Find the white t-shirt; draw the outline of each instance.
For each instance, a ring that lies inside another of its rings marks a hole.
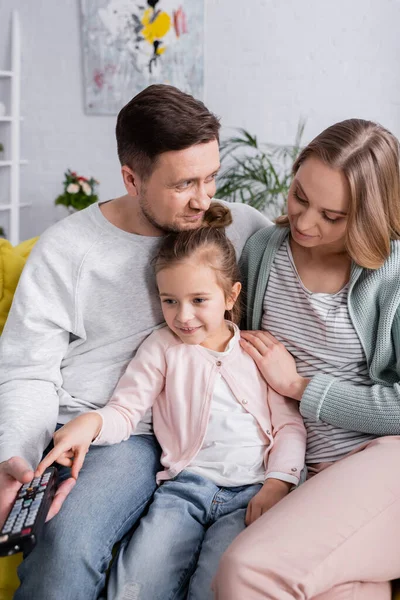
[[[263,483],[266,478],[264,460],[264,455],[266,447],[265,438],[255,418],[243,408],[232,393],[224,379],[218,374],[214,388],[208,425],[201,449],[186,469],[213,481],[216,485],[230,487]],[[234,336],[230,341],[224,353],[208,350],[215,357],[226,356],[239,341],[240,333],[236,327]],[[298,480],[285,473],[269,473],[268,478],[277,478],[297,485]]]

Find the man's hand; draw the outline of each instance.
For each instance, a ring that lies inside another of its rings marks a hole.
[[[39,464],[34,476],[41,476],[45,469],[54,462],[58,463],[71,468],[72,478],[77,479],[79,472],[83,465],[86,454],[92,441],[100,432],[102,425],[102,419],[100,415],[94,412],[90,412],[81,415],[71,421],[55,432],[53,436],[54,442],[54,447]]]
[[[24,459],[20,457],[13,457],[8,460],[0,463],[0,528],[2,527],[10,511],[20,487],[25,483],[29,483],[33,479],[34,475],[32,470]],[[58,489],[55,497],[48,513],[47,520],[51,519],[59,511],[64,500],[75,484],[75,480],[72,477],[61,484]]]
[[[248,526],[263,514],[271,508],[284,497],[288,494],[288,493],[293,484],[269,477],[265,482],[260,491],[253,497],[248,506],[245,519],[246,526]]]
[[[19,457],[13,457],[8,460],[0,463],[0,526],[2,527],[6,519],[17,494],[22,484],[30,482],[32,479],[34,474],[25,460]]]

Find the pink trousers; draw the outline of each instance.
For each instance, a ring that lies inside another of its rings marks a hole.
[[[389,580],[400,577],[400,435],[376,439],[354,453],[324,469],[286,497],[239,535],[223,556],[213,585],[216,600],[290,600],[390,600],[391,592]]]

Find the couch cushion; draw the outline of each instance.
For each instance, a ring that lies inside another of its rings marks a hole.
[[[12,246],[8,240],[0,239],[0,334],[1,334],[9,312],[16,287],[23,268],[30,252],[38,238],[34,238],[23,242],[17,246]]]

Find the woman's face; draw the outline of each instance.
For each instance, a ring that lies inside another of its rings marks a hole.
[[[291,234],[295,242],[304,247],[310,248],[322,246],[327,246],[333,250],[342,251],[345,247],[345,237],[350,196],[349,186],[346,178],[343,173],[326,165],[316,157],[311,156],[304,161],[296,173],[289,191],[288,200],[288,215],[290,224]]]

